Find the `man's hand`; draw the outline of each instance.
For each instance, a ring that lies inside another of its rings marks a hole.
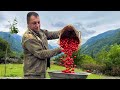
[[[57,43],[60,47],[60,40],[58,40]]]

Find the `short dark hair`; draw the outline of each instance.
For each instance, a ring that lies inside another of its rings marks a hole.
[[[35,17],[39,16],[38,13],[34,12],[29,12],[27,15],[27,24],[28,24],[31,16],[35,16]]]

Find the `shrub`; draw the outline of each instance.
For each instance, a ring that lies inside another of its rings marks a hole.
[[[88,64],[82,64],[81,67],[86,70],[89,70],[94,73],[103,73],[105,69],[105,65],[102,65],[90,63]]]
[[[116,66],[118,67],[112,67],[111,75],[112,74],[114,76],[120,76],[120,66]]]
[[[111,69],[106,69],[105,73],[103,74],[115,76],[120,76],[120,66],[115,66],[113,67],[109,68]]]

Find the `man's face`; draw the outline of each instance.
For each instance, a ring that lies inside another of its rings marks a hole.
[[[29,22],[28,21],[28,26],[31,30],[38,31],[40,30],[40,20],[39,16],[35,17],[36,16],[31,16]]]

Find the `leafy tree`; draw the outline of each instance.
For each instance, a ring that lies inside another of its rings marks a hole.
[[[116,45],[112,45],[110,48],[109,54],[108,55],[110,59],[109,60],[109,64],[111,64],[111,66],[120,66],[120,45],[114,44]]]
[[[9,20],[8,22],[10,23],[10,27],[9,30],[10,28],[10,33],[13,34],[17,34],[19,31],[17,27],[16,28],[17,23],[17,19],[15,18],[13,21],[12,25]]]
[[[16,17],[13,21],[12,25],[9,20],[8,22],[10,23],[10,28],[9,26],[10,32],[12,34],[17,34],[18,32],[18,28],[16,27],[17,23]],[[7,44],[5,55],[5,75],[3,76],[6,76],[6,61],[8,57],[8,50],[9,46]],[[11,35],[9,35],[9,39],[10,37]]]
[[[87,55],[81,55],[81,61],[79,61],[79,65],[84,64],[96,64],[96,62],[91,56]]]
[[[75,63],[78,67],[79,63],[80,59],[81,61],[81,55],[80,50],[82,49],[80,49],[76,52],[74,52],[72,56],[74,60],[74,65]],[[76,58],[73,57],[76,56]]]
[[[3,58],[5,54],[6,49],[8,46],[8,53],[12,52],[10,51],[10,47],[9,43],[1,38],[0,39],[0,58]]]
[[[119,71],[120,73],[119,67],[120,69],[120,44],[119,46],[116,42],[116,44],[109,46],[109,50],[107,51],[105,48],[103,49],[98,53],[96,58],[95,58],[97,62],[97,64],[104,65],[105,65],[105,68],[104,73],[106,74],[113,75],[117,75],[115,74],[120,75]]]
[[[96,56],[96,58],[95,58],[98,64],[104,64],[109,60],[108,51],[107,52],[105,48],[103,48]]]
[[[82,54],[80,52],[81,49],[80,48],[77,52],[73,53],[74,63],[79,67],[80,66],[83,64],[91,64],[89,63],[95,64],[96,62],[92,57],[88,55]],[[76,57],[75,59],[74,57],[75,55]]]

